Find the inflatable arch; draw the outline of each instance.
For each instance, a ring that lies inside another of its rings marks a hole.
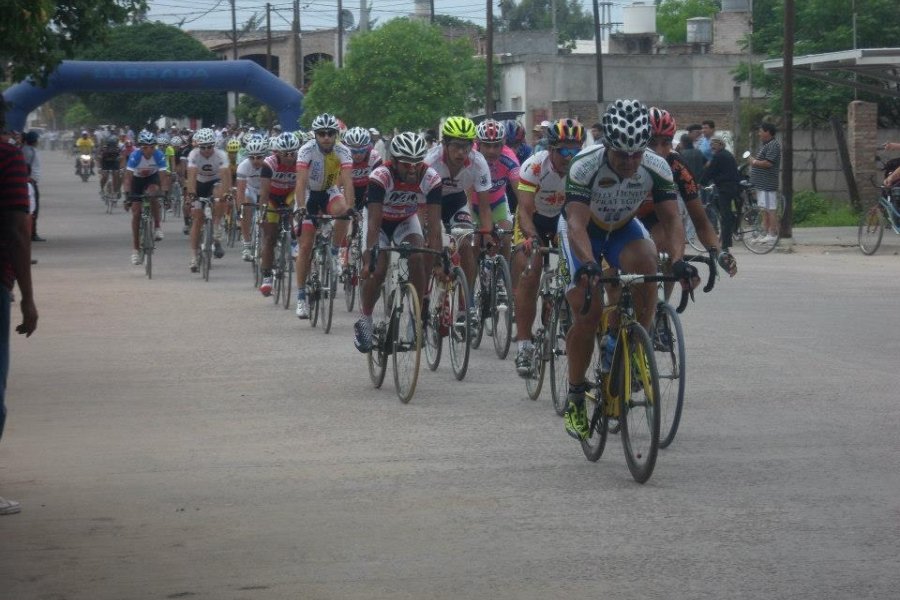
[[[286,131],[296,129],[302,110],[302,94],[251,60],[228,61],[186,61],[128,62],[84,61],[63,61],[50,77],[45,88],[28,81],[21,82],[2,92],[7,105],[6,119],[8,128],[21,131],[30,112],[57,95],[70,92],[94,91],[141,92],[180,91],[234,91],[251,95],[274,110]]]

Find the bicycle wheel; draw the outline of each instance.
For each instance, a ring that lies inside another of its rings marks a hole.
[[[372,349],[367,355],[367,362],[370,375],[373,385],[376,389],[380,388],[384,380],[387,367],[387,358],[385,334],[386,330],[386,323],[383,321],[375,325],[373,333],[373,344]]]
[[[471,325],[468,308],[469,289],[465,275],[460,266],[455,266],[452,271],[447,293],[447,297],[450,304],[449,311],[449,319],[448,348],[450,356],[452,369],[457,380],[462,380],[466,375],[469,362],[470,353]]]
[[[319,280],[319,274],[320,268],[319,264],[320,258],[317,250],[314,249],[315,257],[310,268],[310,274],[307,278],[307,295],[310,313],[310,324],[312,328],[317,326],[321,301],[320,295],[321,289],[321,284]]]
[[[284,285],[284,250],[280,238],[275,241],[275,246],[273,250],[272,274],[273,278],[273,292],[272,290],[273,303],[277,306],[281,302],[281,298]]]
[[[609,433],[609,421],[605,404],[610,401],[608,393],[606,377],[601,374],[600,364],[601,356],[600,348],[601,336],[595,334],[595,341],[593,345],[593,352],[590,364],[593,371],[593,381],[588,377],[590,387],[585,394],[585,410],[589,420],[588,436],[580,442],[585,456],[590,462],[597,462],[604,452]]]
[[[149,280],[152,279],[152,260],[154,245],[154,235],[151,221],[144,219],[142,221],[142,239],[141,237],[143,259],[145,267],[145,272]]]
[[[355,304],[358,284],[357,264],[350,264],[346,270],[344,276],[344,280],[342,284],[345,298],[345,303],[348,312],[352,312]]]
[[[485,319],[488,313],[484,309],[490,298],[490,282],[484,280],[490,277],[484,275],[484,271],[479,263],[478,272],[474,283],[473,298],[473,303],[470,311],[473,315],[470,320],[470,340],[472,349],[478,349],[481,343],[485,327]]]
[[[285,248],[284,269],[283,298],[282,300],[285,311],[290,308],[292,301],[291,293],[294,276],[294,261],[287,248],[291,247],[290,233],[282,233],[283,239],[282,243]]]
[[[619,422],[622,444],[629,470],[637,483],[645,483],[652,474],[658,453],[660,432],[659,383],[653,348],[649,335],[639,323],[630,323],[626,330],[625,347],[616,366],[614,360],[613,375],[619,379]]]
[[[686,353],[682,326],[676,310],[666,302],[658,302],[654,326],[652,331],[653,345],[658,372],[660,395],[660,448],[665,448],[673,441],[679,425],[683,407],[685,388],[685,375]]]
[[[564,296],[559,296],[554,304],[551,316],[550,327],[547,339],[550,355],[550,372],[551,394],[554,409],[558,416],[563,416],[566,410],[568,389],[568,363],[566,349],[566,338],[571,321],[568,303]]]
[[[320,281],[320,289],[325,296],[322,300],[321,309],[323,312],[323,323],[324,333],[328,334],[331,330],[336,292],[337,288],[337,275],[332,268],[333,262],[328,255],[326,259],[323,263],[323,275]]]
[[[498,255],[494,264],[494,271],[491,290],[491,310],[492,334],[495,351],[498,357],[502,360],[507,357],[511,341],[513,311],[512,310],[512,293],[511,278],[508,263],[504,257]]]
[[[540,394],[544,380],[546,363],[544,359],[545,355],[545,346],[548,342],[547,333],[542,328],[539,332],[532,347],[532,355],[531,359],[532,367],[531,371],[525,379],[526,392],[531,400],[537,400]]]
[[[239,208],[236,202],[232,201],[232,206],[229,219],[227,223],[227,246],[233,248],[240,236],[240,221]]]
[[[879,203],[872,206],[864,211],[861,216],[858,231],[858,241],[861,252],[865,255],[873,255],[878,249],[882,240],[885,227],[888,221],[888,216],[883,206]]]
[[[781,234],[774,236],[770,236],[764,227],[762,218],[763,212],[758,206],[749,206],[744,209],[739,217],[738,228],[736,235],[740,233],[740,239],[747,249],[756,254],[762,255],[771,252],[777,244]]]
[[[201,250],[201,270],[203,279],[208,282],[212,256],[213,238],[212,223],[211,219],[205,219],[202,232],[203,242]]]
[[[445,287],[432,276],[428,287],[428,309],[424,319],[425,328],[423,333],[425,346],[426,363],[431,371],[435,371],[439,366],[442,354],[443,338],[440,331],[445,304],[449,303]]]
[[[250,264],[253,277],[253,287],[258,289],[262,282],[262,276],[260,262],[260,235],[258,226],[254,224],[251,230],[252,256],[252,260]]]
[[[408,403],[414,394],[418,378],[422,341],[421,318],[420,307],[415,289],[412,284],[407,283],[394,292],[400,294],[399,301],[395,303],[391,320],[393,327],[393,365],[395,388],[401,402]]]

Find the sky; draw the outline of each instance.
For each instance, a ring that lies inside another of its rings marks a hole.
[[[149,0],[148,18],[177,26],[183,19],[182,29],[231,29],[231,0]],[[336,24],[337,0],[301,0],[301,26],[303,30],[331,28]],[[436,14],[447,14],[471,21],[483,26],[486,22],[486,2],[477,0],[434,0]],[[369,0],[371,7],[371,18],[378,18],[378,24],[400,16],[405,16],[413,12],[413,0]],[[272,30],[289,30],[292,18],[293,0],[270,0],[272,7]],[[265,2],[260,0],[234,0],[236,4],[236,18],[238,27],[256,13],[265,19]],[[360,0],[343,0],[343,8],[351,10],[358,23]],[[632,4],[631,0],[611,0],[614,20],[618,20],[619,6]],[[587,13],[592,14],[592,0],[581,0]],[[500,14],[495,2],[494,9],[495,16]]]

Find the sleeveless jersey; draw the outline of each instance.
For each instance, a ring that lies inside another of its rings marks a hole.
[[[151,176],[161,171],[168,171],[168,166],[163,152],[158,149],[154,150],[150,158],[146,158],[143,154],[141,149],[136,149],[130,155],[127,162],[127,170],[132,172],[134,176],[143,178]]]
[[[655,203],[676,198],[676,191],[671,169],[665,159],[650,151],[645,151],[636,173],[631,177],[622,180],[610,167],[604,146],[592,146],[582,151],[571,160],[566,183],[566,202],[578,202],[590,205],[592,224],[606,231],[613,231],[627,224],[636,213],[642,202],[650,195]]]
[[[229,167],[229,160],[227,154],[224,150],[215,149],[209,158],[203,157],[199,148],[195,148],[188,154],[188,168],[197,168],[197,172],[196,181],[205,183],[219,179],[221,169]]]
[[[332,151],[326,154],[321,153],[316,140],[311,140],[300,148],[297,158],[297,165],[309,170],[308,187],[309,191],[324,191],[334,186],[340,186],[341,182],[340,177],[341,170],[345,168],[350,169],[353,163],[351,153],[348,147],[340,143],[336,143]]]
[[[472,188],[477,192],[489,191],[491,187],[491,179],[490,170],[487,162],[481,154],[473,150],[469,154],[463,166],[455,177],[451,177],[449,169],[444,159],[444,149],[442,145],[436,145],[426,156],[425,163],[440,175],[442,182],[442,196],[469,192]]]
[[[270,179],[270,196],[275,196],[284,197],[293,192],[296,184],[296,165],[292,163],[285,165],[281,163],[276,155],[270,155],[265,160],[260,172],[260,178]]]
[[[382,159],[380,155],[376,150],[373,149],[369,152],[368,157],[359,162],[354,161],[352,164],[352,172],[353,184],[355,188],[364,187],[368,185],[370,174],[374,169],[382,164]]]
[[[373,170],[370,176],[368,191],[368,203],[383,203],[383,220],[396,222],[404,220],[416,214],[419,206],[425,204],[441,204],[441,178],[434,169],[425,167],[419,182],[415,184],[409,184],[395,180],[391,169],[386,165],[382,165]]]
[[[565,190],[565,173],[559,173],[553,168],[549,151],[544,150],[534,154],[522,164],[519,174],[518,190],[534,192],[534,201],[536,213],[549,218],[555,217],[561,212],[566,199]]]

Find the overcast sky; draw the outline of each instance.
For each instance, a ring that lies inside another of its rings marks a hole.
[[[183,19],[182,29],[231,29],[231,0],[149,0],[148,18],[177,26]],[[333,27],[336,22],[337,0],[301,0],[301,25],[303,30]],[[486,21],[486,3],[478,0],[434,0],[436,13],[453,15],[484,26]],[[369,0],[372,8],[371,17],[376,18],[382,23],[398,16],[405,16],[413,12],[414,0]],[[293,0],[271,0],[272,10],[272,30],[288,29],[291,25]],[[265,2],[260,0],[236,0],[236,19],[239,25],[246,22],[255,12],[265,18]],[[343,0],[343,8],[351,10],[358,22],[360,4],[359,0]],[[631,0],[612,0],[613,20],[620,20],[620,6],[632,4]],[[588,14],[592,14],[592,1],[581,0]],[[494,11],[496,16],[500,16],[495,0]]]

